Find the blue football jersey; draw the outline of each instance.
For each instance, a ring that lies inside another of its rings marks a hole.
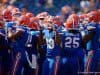
[[[47,39],[46,42],[46,48],[47,52],[46,50],[46,56],[49,57],[53,57],[61,55],[60,54],[60,46],[56,45],[53,38],[49,38],[51,39]]]
[[[21,54],[22,61],[23,59],[25,61],[26,60],[25,55],[26,57],[25,52],[26,48],[25,45],[27,41],[28,37],[29,34],[25,31],[22,31],[24,32],[20,35],[22,36],[18,36],[16,39],[12,40],[9,40],[10,47],[12,48],[13,52],[13,56],[16,57],[16,55],[19,51]]]
[[[5,30],[1,28],[0,31],[0,35],[5,36]]]
[[[52,30],[52,32],[49,32],[49,30],[46,30],[45,34],[44,34],[46,42],[46,45],[44,47],[46,50],[46,56],[49,57],[54,57],[60,55],[60,46],[56,45],[54,38],[55,34]]]
[[[63,51],[62,49],[62,55],[64,56],[68,55],[66,56],[70,56],[77,55],[77,53],[79,50],[83,50],[82,45],[82,37],[81,33],[77,32],[78,33],[72,33],[67,31],[66,33],[62,35],[62,47]]]
[[[95,27],[94,31],[95,33],[92,39],[91,40],[91,49],[94,50],[100,50],[100,25],[98,24],[92,23],[94,24],[90,23]]]
[[[8,46],[8,43],[5,37],[6,37],[5,32],[5,30],[4,29],[0,29],[0,45],[6,47],[4,46]],[[0,51],[0,55],[6,55],[7,53],[7,48],[1,48]]]

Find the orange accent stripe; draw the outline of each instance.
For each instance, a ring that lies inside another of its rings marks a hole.
[[[91,75],[89,74],[90,70],[90,65],[92,61],[92,58],[90,58],[89,60],[88,58],[87,68],[86,72],[87,70],[87,75]]]
[[[92,59],[93,58],[89,58],[87,64],[87,68],[86,69],[87,75],[91,75],[89,73],[90,71]],[[91,54],[95,53],[93,52],[92,50]]]
[[[58,67],[59,61],[56,61],[55,65],[54,74],[55,75],[57,75]]]
[[[20,58],[17,57],[17,60],[15,62],[13,71],[12,75],[16,75],[16,71],[19,63]]]

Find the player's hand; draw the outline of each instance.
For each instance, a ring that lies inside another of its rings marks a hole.
[[[91,26],[87,26],[87,29],[89,30],[93,30],[97,27]]]

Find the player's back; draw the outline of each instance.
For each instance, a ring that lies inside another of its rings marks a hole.
[[[62,52],[65,57],[66,55],[69,56],[77,55],[77,54],[79,50],[83,50],[82,45],[82,37],[80,32],[76,30],[74,31],[69,31],[62,35],[62,45],[63,51]]]

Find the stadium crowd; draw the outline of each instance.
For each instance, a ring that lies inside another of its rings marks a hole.
[[[100,0],[1,0],[0,5],[0,75],[100,75]]]

